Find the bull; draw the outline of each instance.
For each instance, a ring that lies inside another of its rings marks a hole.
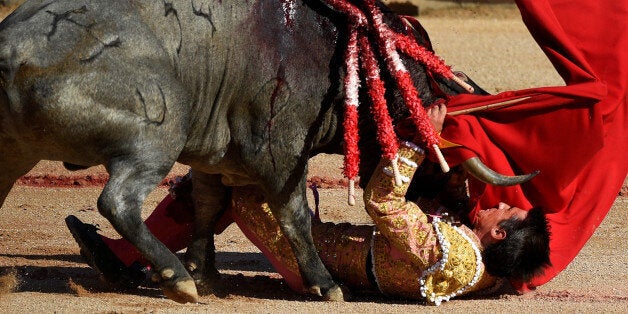
[[[309,228],[310,224],[306,196],[307,159],[318,153],[342,153],[342,52],[347,41],[343,16],[316,0],[290,1],[132,0],[31,0],[22,5],[0,24],[0,204],[4,201],[14,182],[42,159],[63,161],[74,169],[104,164],[110,176],[97,201],[98,211],[153,264],[156,277],[166,296],[177,302],[195,302],[198,296],[195,283],[212,282],[217,274],[214,264],[213,222],[229,200],[229,186],[256,185],[264,194],[294,251],[304,280],[312,290],[328,299],[342,299],[342,293],[316,254]],[[191,166],[197,212],[195,237],[187,252],[185,265],[150,233],[142,221],[140,211],[144,199],[167,174],[176,161]],[[426,106],[437,99],[424,68],[415,62],[407,60],[414,81]],[[396,120],[404,116],[398,93],[390,92],[387,96]],[[378,148],[373,133],[362,135],[361,146],[377,153]],[[407,27],[392,13],[386,12],[386,22],[399,29]],[[455,84],[443,79],[440,87],[448,93],[462,92]],[[362,178],[368,178],[377,161],[363,161]],[[366,133],[375,128],[364,121]]]

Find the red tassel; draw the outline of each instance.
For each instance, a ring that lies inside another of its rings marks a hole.
[[[366,36],[362,36],[360,39],[361,58],[363,63],[363,68],[366,72],[366,80],[369,95],[373,103],[371,110],[377,125],[377,136],[382,149],[383,155],[387,159],[392,160],[396,157],[398,149],[398,144],[392,121],[389,114],[385,97],[384,98],[385,90],[384,83],[380,80],[379,68],[373,52]]]
[[[358,136],[358,129],[357,124],[358,116],[357,107],[353,106],[345,106],[345,117],[343,125],[345,130],[344,139],[345,145],[344,168],[343,173],[348,179],[353,180],[358,175],[359,169],[359,161]]]
[[[367,20],[363,13],[354,5],[345,0],[325,0],[326,3],[335,10],[342,13],[346,14],[351,21],[352,27],[362,26],[366,25]]]
[[[383,156],[391,161],[397,158],[398,142],[388,110],[385,96],[385,88],[380,76],[378,62],[368,37],[368,31],[374,30],[378,41],[379,51],[386,62],[387,68],[395,80],[405,103],[410,112],[410,117],[416,127],[415,142],[420,142],[426,148],[435,152],[439,139],[427,115],[410,75],[403,64],[397,50],[416,61],[425,65],[429,72],[438,74],[450,79],[455,79],[455,76],[447,65],[431,51],[418,44],[415,38],[392,31],[383,21],[383,15],[373,0],[365,0],[354,5],[350,0],[324,0],[331,8],[347,15],[349,22],[350,38],[345,57],[346,74],[344,83],[345,101],[344,139],[345,143],[345,157],[344,174],[352,183],[359,172],[358,127],[358,109],[359,70],[358,57],[362,62],[362,69],[365,73],[368,92],[373,104],[371,108],[377,127],[377,137],[383,152]],[[472,91],[469,85],[460,81],[460,85]],[[360,6],[366,9],[364,13]],[[369,19],[372,25],[368,25]]]
[[[358,41],[358,32],[356,28],[350,28],[350,37],[345,57],[345,63],[346,73],[344,82],[345,100],[345,115],[343,125],[345,131],[344,136],[345,147],[344,174],[349,180],[354,180],[359,171],[359,152],[358,143],[359,139],[358,128],[358,112],[357,108],[359,104],[358,93],[359,86]]]
[[[423,107],[417,91],[411,78],[405,67],[402,63],[398,54],[393,40],[397,37],[383,22],[383,16],[381,12],[375,5],[374,0],[366,0],[367,5],[378,37],[381,52],[385,55],[385,59],[389,70],[395,79],[399,88],[402,93],[404,100],[410,111],[411,117],[417,128],[418,133],[421,137],[416,136],[415,140],[419,141],[431,150],[433,150],[432,146],[439,143],[438,137]]]
[[[414,60],[419,62],[426,66],[430,72],[436,73],[446,78],[451,79],[454,77],[451,67],[445,64],[443,60],[436,56],[433,52],[418,44],[415,38],[400,34],[396,34],[396,45],[399,51],[410,57]]]

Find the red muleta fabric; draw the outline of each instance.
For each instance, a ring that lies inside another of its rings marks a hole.
[[[527,283],[512,283],[522,292],[546,283],[563,270],[575,257],[607,214],[615,199],[628,172],[627,100],[628,76],[628,1],[614,1],[516,0],[524,21],[532,35],[565,81],[566,86],[548,87],[506,92],[491,96],[460,95],[449,100],[449,112],[527,96],[531,98],[519,104],[469,115],[448,117],[442,137],[465,147],[445,149],[445,153],[450,164],[455,165],[468,158],[478,156],[489,166],[504,174],[526,174],[537,169],[542,172],[535,178],[521,186],[501,188],[472,182],[473,197],[478,201],[471,217],[480,209],[492,206],[502,201],[524,208],[543,206],[551,223],[551,261],[553,266]]]

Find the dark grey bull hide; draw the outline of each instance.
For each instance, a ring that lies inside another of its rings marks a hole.
[[[196,283],[211,279],[215,276],[212,223],[229,199],[228,186],[253,184],[261,189],[294,250],[305,282],[312,290],[330,299],[341,299],[342,294],[317,255],[311,237],[305,185],[308,158],[319,152],[341,153],[341,61],[346,41],[342,17],[316,1],[244,0],[33,0],[25,3],[0,25],[0,202],[4,201],[15,180],[42,159],[59,160],[81,166],[104,165],[111,176],[98,200],[98,211],[153,264],[165,294],[177,302],[197,301]],[[153,236],[142,222],[140,209],[145,197],[167,175],[176,160],[193,168],[194,195],[197,203],[197,229],[186,259],[189,273],[177,257]],[[410,65],[426,105],[434,100],[421,67]],[[364,139],[373,150],[378,151],[374,139]]]

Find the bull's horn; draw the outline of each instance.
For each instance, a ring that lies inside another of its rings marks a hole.
[[[463,168],[477,179],[485,183],[498,186],[510,186],[520,184],[528,181],[537,175],[541,171],[537,170],[527,175],[508,176],[500,174],[491,169],[483,163],[482,163],[478,157],[473,157],[463,162]]]

